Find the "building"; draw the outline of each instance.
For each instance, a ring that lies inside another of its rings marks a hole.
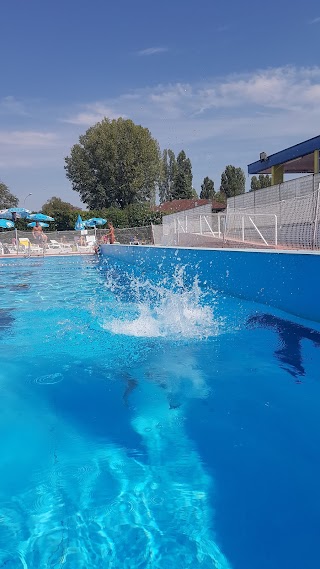
[[[248,175],[265,174],[271,174],[272,180],[272,186],[283,183],[285,173],[294,174],[319,174],[320,169],[319,167],[320,135],[317,136],[268,156],[265,151],[260,153],[260,160],[248,165]]]

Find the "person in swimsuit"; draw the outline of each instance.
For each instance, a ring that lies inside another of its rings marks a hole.
[[[107,235],[109,239],[109,243],[112,244],[116,243],[115,242],[115,238],[114,229],[112,222],[109,222],[108,225],[109,230]]]
[[[43,233],[42,227],[38,221],[36,221],[36,225],[33,228],[32,234],[35,241],[37,243],[42,244],[40,243],[46,244],[47,240],[47,236]]]
[[[38,242],[42,241],[42,233],[43,231],[41,226],[38,221],[36,221],[36,225],[33,227],[32,234],[35,241]]]

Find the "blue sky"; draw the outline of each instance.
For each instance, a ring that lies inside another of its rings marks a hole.
[[[44,1],[2,0],[0,46],[1,71],[0,94],[0,178],[20,200],[20,206],[28,192],[34,194],[25,201],[29,208],[38,209],[54,194],[76,205],[82,204],[64,174],[64,158],[86,129],[106,116],[110,118],[126,117],[148,128],[163,148],[171,148],[177,153],[183,148],[192,162],[195,188],[199,191],[204,177],[211,176],[218,190],[222,170],[230,163],[243,168],[258,158],[260,151],[270,153],[320,133],[320,66],[319,57],[320,5],[314,0],[293,7],[288,0],[270,1],[264,4],[251,1],[177,0],[148,1],[66,0]]]

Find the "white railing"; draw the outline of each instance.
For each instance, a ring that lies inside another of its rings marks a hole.
[[[278,219],[276,214],[264,214],[242,213],[231,212],[226,214],[218,214],[224,221],[224,225],[223,238],[226,240],[233,240],[256,244],[263,244],[267,246],[278,246]]]
[[[180,214],[169,220],[164,219],[163,226],[153,226],[154,240],[155,244],[171,245],[188,244],[192,242],[192,235],[199,238],[194,240],[195,244],[205,240],[230,240],[250,243],[258,245],[277,246],[278,240],[278,222],[277,215],[273,214],[257,214],[241,212],[241,213],[197,214],[188,211],[188,213]]]

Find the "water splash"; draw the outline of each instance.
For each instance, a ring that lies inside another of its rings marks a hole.
[[[143,278],[133,275],[121,276],[120,281],[113,272],[107,279],[106,287],[121,301],[121,308],[116,318],[111,315],[104,321],[103,326],[114,334],[120,334],[139,337],[172,337],[176,340],[180,338],[204,338],[217,335],[223,322],[221,318],[215,320],[213,312],[214,296],[210,298],[210,303],[206,302],[207,294],[201,290],[197,276],[192,283],[186,283],[185,267],[180,266],[176,268],[172,279],[169,284],[167,277],[163,277],[160,282],[154,283],[147,278]],[[127,302],[122,302],[125,295]]]

